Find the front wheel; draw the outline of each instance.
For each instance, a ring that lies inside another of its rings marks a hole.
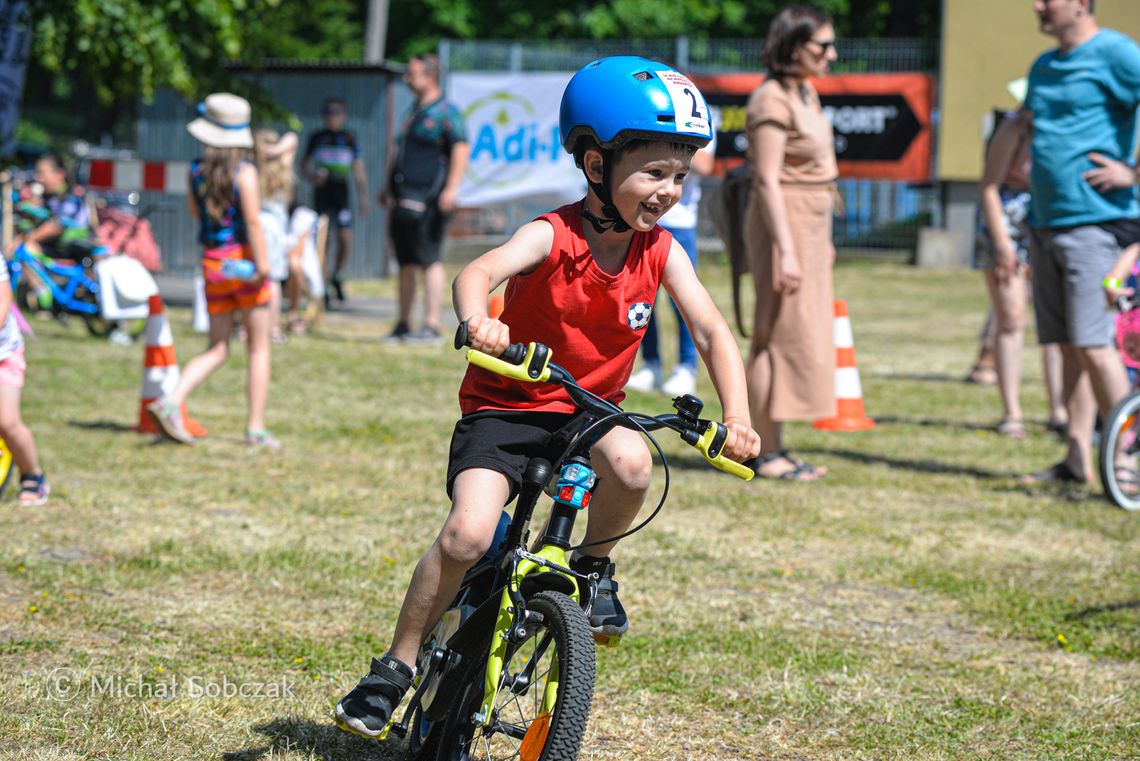
[[[488,727],[474,719],[483,699],[486,663],[482,660],[470,666],[457,699],[449,709],[440,739],[439,761],[540,761],[570,761],[577,760],[591,705],[595,674],[595,647],[588,623],[580,606],[564,594],[546,590],[534,596],[526,606],[541,619],[527,624],[525,640],[509,647]]]
[[[1099,474],[1107,498],[1119,507],[1131,511],[1140,509],[1140,473],[1137,468],[1137,454],[1140,450],[1140,393],[1135,393],[1126,397],[1115,406],[1104,421],[1099,449]]]

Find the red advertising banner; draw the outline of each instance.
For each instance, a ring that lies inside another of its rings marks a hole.
[[[913,73],[895,74],[845,74],[814,81],[825,114],[833,126],[840,176],[848,178],[889,179],[921,183],[931,179],[934,79],[932,75]],[[717,128],[717,169],[726,169],[741,163],[746,153],[746,106],[749,95],[765,79],[762,74],[733,73],[720,75],[697,75],[692,77],[714,112]]]

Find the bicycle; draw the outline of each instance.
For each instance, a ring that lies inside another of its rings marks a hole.
[[[4,494],[10,482],[14,463],[12,452],[4,439],[0,437],[0,497]]]
[[[67,315],[77,315],[82,319],[89,333],[96,337],[106,337],[116,328],[117,322],[102,318],[99,300],[100,284],[89,275],[95,255],[90,247],[78,243],[69,245],[63,252],[75,258],[69,259],[57,259],[30,251],[24,243],[19,243],[8,263],[15,302],[24,310],[39,305],[38,296],[31,289],[24,274],[25,270],[34,274],[38,281],[47,287],[51,295],[49,310],[60,322],[66,322]],[[145,324],[136,321],[129,332],[133,337],[140,333]]]
[[[1135,388],[1115,405],[1103,422],[1098,454],[1098,473],[1107,499],[1120,508],[1130,511],[1140,510],[1140,476],[1135,467],[1121,463],[1121,458],[1134,461],[1140,453],[1140,388]],[[1117,320],[1117,345],[1130,366],[1140,363],[1140,302],[1134,297],[1122,296],[1116,300],[1119,313]]]
[[[412,757],[420,761],[470,761],[477,758],[564,761],[577,758],[592,701],[595,673],[595,640],[586,618],[597,592],[597,574],[582,576],[568,566],[572,547],[571,536],[577,514],[589,505],[596,482],[589,455],[589,448],[617,425],[644,433],[662,459],[665,486],[658,504],[645,521],[614,539],[624,538],[646,526],[663,508],[669,489],[668,461],[650,431],[670,428],[713,466],[749,481],[754,470],[721,454],[729,432],[723,424],[699,418],[704,403],[692,394],[674,399],[675,413],[653,416],[626,411],[579,386],[568,372],[551,361],[552,351],[541,343],[512,344],[500,359],[469,348],[466,361],[518,381],[560,384],[577,407],[587,413],[579,433],[554,464],[538,457],[529,461],[512,515],[504,511],[488,554],[465,575],[457,597],[422,646],[414,692],[398,723],[394,718],[378,737],[407,736]],[[538,499],[557,472],[550,517],[535,552],[528,550],[529,524]],[[468,344],[466,323],[456,333],[457,350]]]

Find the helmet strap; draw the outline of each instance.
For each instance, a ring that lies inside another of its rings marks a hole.
[[[602,203],[602,216],[595,215],[584,201],[581,214],[584,218],[588,220],[598,234],[603,234],[608,231],[623,233],[631,229],[613,203],[609,188],[613,152],[604,148],[601,152],[603,163],[602,169],[603,183],[596,183],[587,176],[588,185]]]

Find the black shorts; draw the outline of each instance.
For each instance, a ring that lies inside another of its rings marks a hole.
[[[349,198],[348,184],[330,181],[314,190],[314,210],[320,215],[326,215],[329,219],[331,224],[346,229],[351,229],[353,222],[353,216]]]
[[[1100,227],[1113,234],[1119,247],[1123,249],[1128,247],[1133,244],[1140,243],[1140,219],[1129,219],[1125,218],[1099,224]]]
[[[461,471],[472,468],[484,468],[505,474],[511,484],[511,492],[508,501],[513,500],[521,485],[524,471],[530,459],[541,456],[554,464],[579,431],[586,416],[584,412],[562,413],[490,410],[465,415],[456,424],[451,441],[446,486],[448,497],[453,498],[452,492],[455,479]]]
[[[402,266],[411,265],[425,267],[440,261],[442,246],[450,216],[441,212],[432,205],[418,222],[410,222],[399,219],[394,215],[389,216],[389,228],[398,263]]]

